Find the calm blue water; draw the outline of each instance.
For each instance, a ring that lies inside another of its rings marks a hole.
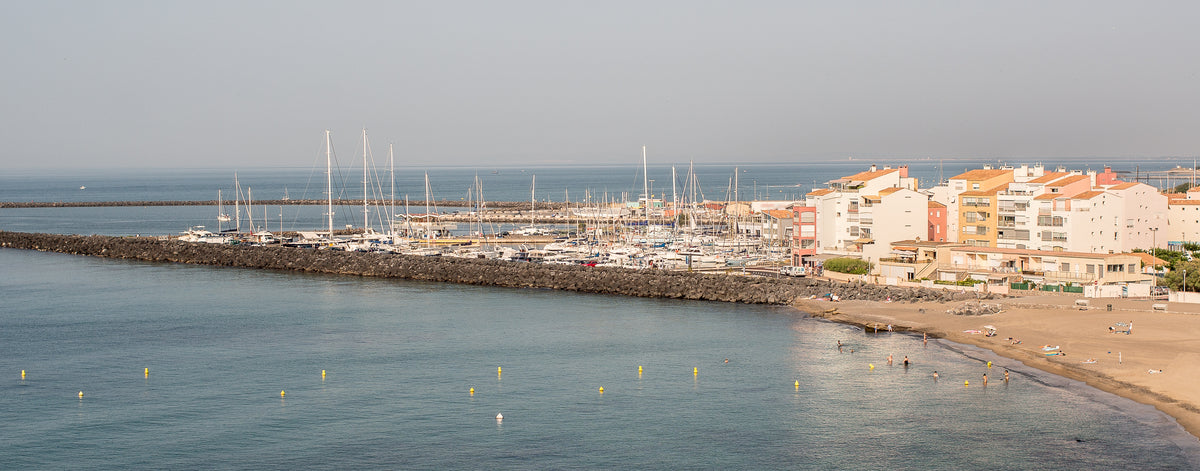
[[[0,249],[1,285],[6,307],[0,315],[0,423],[4,423],[0,452],[7,469],[298,469],[416,468],[421,469],[641,468],[664,469],[1179,469],[1195,467],[1199,445],[1168,418],[1142,406],[981,353],[901,335],[866,335],[860,330],[807,318],[784,308],[587,295],[539,290],[515,290],[193,266],[162,265]],[[907,369],[883,365],[886,355],[909,356],[916,365]],[[996,361],[989,387],[978,385],[987,360]],[[1015,379],[1004,385],[1000,367],[1012,368]]]
[[[515,290],[193,266],[161,265],[0,249],[0,424],[0,469],[276,469],[437,468],[505,469],[578,468],[725,469],[1200,469],[1200,444],[1163,413],[972,349],[897,335],[864,335],[860,330],[807,318],[786,308],[612,297],[539,290]],[[164,234],[213,220],[212,208],[72,208],[48,210],[0,210],[0,229],[61,233]],[[150,173],[84,182],[114,200],[198,199],[225,182],[224,174]],[[0,175],[0,200],[51,200],[37,188],[78,188],[72,176]],[[988,360],[1014,371],[1013,381],[978,385]],[[626,172],[561,169],[563,182],[579,182]],[[859,169],[827,164],[803,175],[826,180]],[[883,365],[888,353],[915,361],[909,370]],[[511,185],[525,185],[518,168]],[[841,354],[833,347],[838,339],[848,344]],[[469,182],[475,171],[458,170]]]

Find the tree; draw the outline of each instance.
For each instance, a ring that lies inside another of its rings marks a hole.
[[[1174,268],[1163,277],[1163,284],[1174,290],[1184,290],[1183,286],[1185,273],[1186,275],[1186,291],[1196,292],[1200,291],[1200,261],[1188,261],[1176,263]]]
[[[1190,183],[1183,183],[1174,187],[1173,192],[1178,193],[1186,193],[1193,185]]]
[[[870,270],[871,266],[867,261],[853,258],[833,258],[825,261],[823,265],[824,269],[831,271],[850,274],[858,274],[856,275],[867,274]]]
[[[1167,269],[1175,270],[1178,263],[1185,261],[1185,255],[1179,252],[1156,248],[1152,250],[1151,254],[1167,263]]]

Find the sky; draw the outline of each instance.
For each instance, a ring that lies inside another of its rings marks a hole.
[[[306,167],[324,159],[324,130],[329,129],[340,161],[362,153],[361,132],[366,127],[375,161],[384,162],[391,142],[398,165],[612,165],[640,163],[644,145],[651,162],[795,162],[857,158],[954,158],[1043,159],[1090,157],[1190,157],[1200,154],[1200,47],[1194,29],[1200,1],[1024,1],[570,1],[109,1],[8,2],[0,19],[0,168],[173,168]]]

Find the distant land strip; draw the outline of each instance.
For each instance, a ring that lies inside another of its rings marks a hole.
[[[147,237],[84,236],[0,231],[0,248],[33,250],[131,260],[344,275],[517,288],[547,289],[628,296],[781,305],[790,305],[800,299],[834,293],[844,300],[891,300],[899,302],[945,302],[976,298],[973,293],[922,288],[903,288],[857,282],[843,283],[823,279],[783,277],[778,278],[729,274],[709,274],[651,269],[641,270],[610,267],[595,267],[444,257],[428,257],[393,254],[306,249],[277,246],[262,247],[181,242]]]
[[[0,208],[56,208],[79,207],[129,207],[152,206],[215,206],[222,204],[229,206],[233,205],[230,201],[220,202],[213,200],[205,201],[75,201],[53,202],[0,202]],[[254,201],[253,206],[308,205],[318,205],[323,206],[328,204],[328,200],[304,199],[291,199],[287,200],[268,200]],[[484,203],[484,207],[490,209],[526,209],[530,207],[530,202],[508,202],[490,201]],[[461,200],[441,200],[428,202],[429,206],[442,207],[472,207],[474,203]],[[348,205],[359,206],[363,205],[363,200],[334,199],[332,204],[343,206]],[[426,201],[409,201],[407,205],[411,208],[426,206]],[[377,201],[369,201],[374,206],[390,206],[390,204],[382,204]],[[542,209],[549,207],[554,207],[555,203],[541,203]],[[397,207],[404,206],[403,202],[396,202]]]

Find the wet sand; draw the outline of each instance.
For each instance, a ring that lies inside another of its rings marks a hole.
[[[975,316],[952,315],[947,312],[963,303],[895,303],[860,301],[837,302],[804,300],[795,303],[796,307],[817,317],[856,325],[891,324],[896,331],[926,332],[932,337],[980,347],[1044,371],[1084,382],[1101,390],[1151,405],[1173,417],[1193,436],[1200,437],[1200,305],[1120,299],[1092,299],[1088,308],[1074,305],[1079,296],[1048,295],[982,301],[1002,308],[1000,313]],[[1130,322],[1134,325],[1131,334],[1111,333],[1108,327]],[[1042,346],[1059,346],[1063,356],[1046,356]],[[996,336],[965,332],[971,330],[985,331],[985,324],[997,328]],[[1167,304],[1167,312],[1152,310],[1152,304]],[[1007,339],[1020,339],[1019,345]]]

